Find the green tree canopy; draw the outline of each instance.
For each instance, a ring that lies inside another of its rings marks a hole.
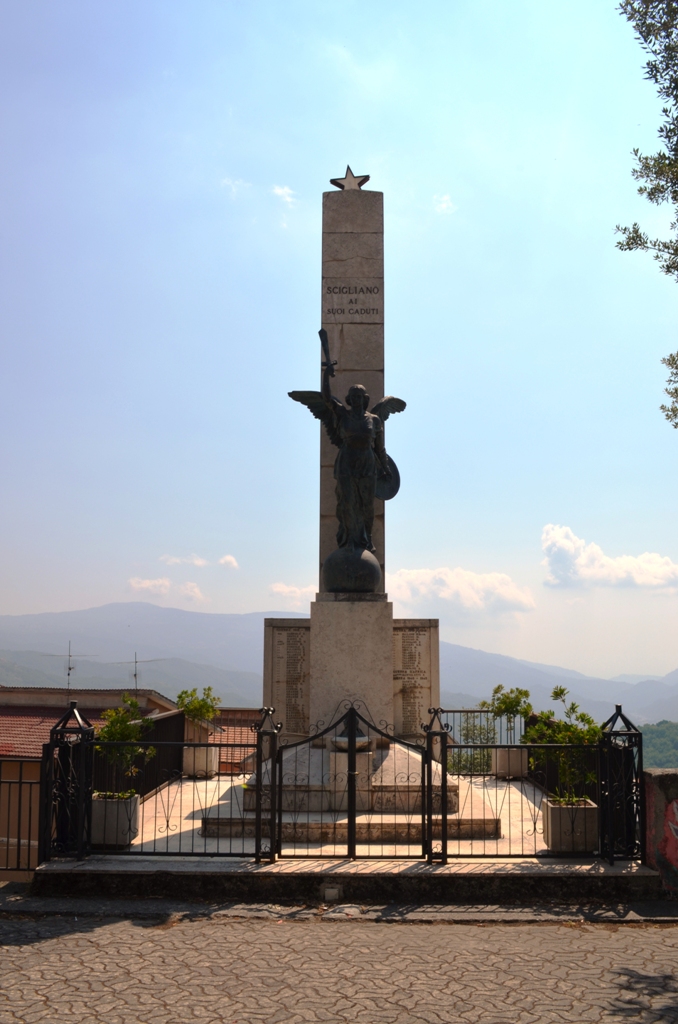
[[[569,692],[566,687],[559,685],[553,688],[551,700],[563,704],[565,718],[559,720],[552,718],[548,711],[541,711],[526,729],[521,742],[531,744],[597,744],[601,738],[602,730],[591,716],[581,710],[576,702],[566,703]]]
[[[184,711],[186,717],[192,721],[210,721],[214,718],[219,705],[219,699],[214,693],[212,687],[208,686],[203,688],[202,698],[198,696],[197,687],[190,690],[182,690],[177,697],[177,706]]]
[[[616,226],[623,238],[616,245],[623,251],[650,251],[663,272],[678,281],[678,2],[674,0],[622,0],[618,9],[632,25],[641,44],[649,56],[645,69],[647,78],[655,84],[659,96],[664,102],[661,125],[658,132],[663,148],[653,155],[642,154],[637,148],[632,151],[637,163],[631,174],[640,182],[638,192],[655,205],[670,203],[674,208],[674,218],[670,226],[673,236],[667,239],[651,238],[636,222],[630,227]],[[671,401],[669,405],[662,404],[660,408],[673,427],[678,428],[678,351],[661,360],[670,370],[665,392]]]
[[[125,777],[130,779],[137,775],[139,770],[134,763],[139,758],[147,761],[156,755],[156,749],[152,747],[138,745],[143,739],[144,734],[152,727],[152,720],[142,715],[138,701],[125,692],[122,696],[122,706],[105,710],[102,714],[105,724],[98,729],[97,736],[100,743],[113,743],[125,745],[108,747],[97,745],[96,750],[105,756],[110,763],[120,769]],[[127,796],[134,792],[134,789],[116,794],[120,796]]]

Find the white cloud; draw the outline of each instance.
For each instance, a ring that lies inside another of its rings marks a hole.
[[[637,556],[624,555],[616,557],[606,556],[598,545],[577,537],[569,527],[547,523],[542,532],[542,546],[546,556],[542,563],[548,570],[546,584],[555,587],[575,586],[584,584],[619,587],[660,588],[678,587],[678,564],[671,561],[669,557],[647,552]]]
[[[279,186],[275,185],[272,190],[273,194],[279,197],[289,206],[293,205],[298,201],[294,198],[295,194],[288,186]]]
[[[168,593],[172,586],[171,582],[168,578],[148,579],[144,579],[137,577],[133,577],[128,580],[129,586],[136,591],[163,595]]]
[[[218,560],[219,565],[227,566],[234,569],[240,568],[234,556],[227,554]]]
[[[451,214],[457,210],[457,206],[453,203],[449,194],[442,195],[434,195],[433,199],[435,211],[440,214]]]
[[[178,584],[165,577],[156,579],[144,579],[137,577],[129,578],[128,583],[132,590],[143,593],[165,596],[171,593],[182,596],[193,602],[203,602],[207,600],[200,590],[197,584],[193,582],[187,582]]]
[[[309,585],[303,588],[287,585],[281,582],[277,582],[270,585],[271,592],[283,598],[286,605],[292,608],[299,608],[314,598],[317,588],[315,585]]]
[[[466,612],[492,612],[531,611],[536,605],[529,589],[518,586],[508,575],[496,572],[488,573],[478,573],[458,567],[453,569],[442,567],[435,569],[402,569],[386,575],[387,592],[391,598],[406,605],[413,605],[427,600],[438,599]]]
[[[193,582],[184,582],[186,583],[176,585],[174,589],[185,597],[192,601],[199,602],[203,602],[207,600],[200,590],[198,585]]]
[[[222,187],[230,188],[232,198],[233,198],[244,189],[251,187],[251,183],[245,181],[241,179],[232,179],[228,177],[222,179],[221,183]]]
[[[167,565],[190,564],[199,567],[203,567],[209,564],[208,561],[196,554],[186,557],[181,557],[165,554],[158,559]]]

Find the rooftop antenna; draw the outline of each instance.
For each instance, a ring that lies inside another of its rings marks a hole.
[[[137,656],[137,652],[135,652],[133,661],[118,662],[113,664],[126,665],[133,665],[133,670],[129,673],[134,682],[135,697],[138,696],[138,685],[140,673],[138,667],[139,664],[146,664],[154,662],[169,660],[165,658],[143,659],[139,660]]]
[[[70,683],[71,675],[75,669],[75,665],[72,659],[71,648],[71,642],[69,639],[68,650],[68,656],[66,672],[67,672],[67,698],[70,703]]]
[[[71,685],[71,676],[75,671],[76,667],[75,658],[88,658],[99,657],[95,654],[81,654],[75,655],[71,650],[72,643],[69,639],[68,646],[67,660],[64,667],[67,677],[67,703],[70,703]],[[50,657],[62,657],[62,655],[58,655],[40,652],[41,656]]]

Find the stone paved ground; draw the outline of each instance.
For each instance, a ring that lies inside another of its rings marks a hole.
[[[544,1024],[548,1022],[678,1022],[678,926],[586,924],[478,925],[440,924],[389,924],[317,918],[242,921],[216,917],[190,920],[171,918],[162,922],[63,917],[0,920],[0,1024],[190,1024],[296,1024],[306,1021],[360,1024],[428,1024],[468,1022],[487,1024]]]

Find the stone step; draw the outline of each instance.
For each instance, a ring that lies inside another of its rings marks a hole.
[[[600,901],[609,904],[667,897],[657,872],[635,862],[619,861],[612,866],[600,860],[578,861],[543,857],[512,859],[451,858],[447,865],[430,865],[415,859],[356,860],[294,857],[257,865],[251,858],[201,857],[129,855],[94,855],[82,861],[61,859],[48,862],[36,869],[31,889],[33,895],[90,898],[237,900],[245,902],[324,903],[328,887],[337,891],[334,899],[364,905],[393,902],[420,904],[524,905],[545,902]]]
[[[364,820],[359,816],[356,821],[356,841],[365,845],[369,843],[403,845],[420,844],[422,840],[422,821]],[[283,820],[281,827],[281,842],[307,843],[314,842],[347,844],[348,838],[348,820],[310,820]],[[501,818],[449,818],[447,825],[448,839],[501,839]],[[213,816],[202,818],[202,834],[209,838],[227,837],[234,838],[251,837],[254,833],[255,820],[251,817],[230,818]],[[433,820],[433,839],[440,839],[442,835],[442,822]],[[262,817],[262,837],[268,838],[270,834],[269,822]]]

